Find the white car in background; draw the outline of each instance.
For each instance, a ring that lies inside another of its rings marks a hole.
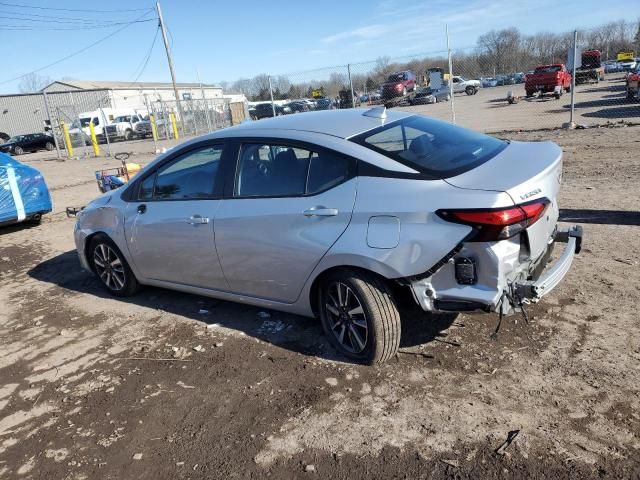
[[[453,84],[453,93],[459,93],[463,92],[468,95],[472,95],[476,94],[481,87],[481,82],[478,80],[468,80],[461,76],[453,76],[452,80]]]

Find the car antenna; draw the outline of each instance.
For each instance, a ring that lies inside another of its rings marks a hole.
[[[366,116],[374,118],[378,118],[384,120],[387,116],[386,111],[386,107],[384,106],[378,106],[365,111],[362,116]]]

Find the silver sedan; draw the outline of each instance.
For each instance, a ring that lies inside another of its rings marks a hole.
[[[562,173],[562,151],[553,143],[508,142],[426,117],[379,108],[313,112],[246,123],[188,141],[157,157],[126,186],[97,198],[80,213],[75,228],[75,240],[81,264],[98,277],[108,291],[117,296],[133,295],[142,285],[151,285],[319,318],[334,348],[358,362],[373,363],[385,361],[398,353],[401,325],[397,289],[406,289],[425,312],[456,312],[474,310],[512,314],[551,291],[564,278],[581,243],[580,229],[559,230],[557,197]],[[567,244],[554,265],[548,267],[550,250],[559,241]]]

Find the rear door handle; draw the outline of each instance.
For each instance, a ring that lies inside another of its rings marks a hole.
[[[337,216],[339,212],[337,209],[331,208],[327,208],[320,206],[316,207],[313,207],[303,212],[303,215],[307,217],[320,216],[328,217],[331,216]]]
[[[208,224],[209,222],[209,218],[207,217],[203,217],[199,215],[192,215],[187,221],[188,224],[196,225],[201,224]]]

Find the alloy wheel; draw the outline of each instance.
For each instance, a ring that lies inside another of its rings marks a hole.
[[[100,243],[94,249],[93,261],[97,273],[103,283],[111,290],[118,291],[124,288],[126,281],[126,274],[123,262],[113,248],[106,244]]]
[[[366,347],[368,338],[368,322],[361,301],[352,289],[344,283],[340,282],[332,282],[328,288],[324,308],[331,332],[342,347],[347,351],[351,353],[358,354],[364,351]]]

